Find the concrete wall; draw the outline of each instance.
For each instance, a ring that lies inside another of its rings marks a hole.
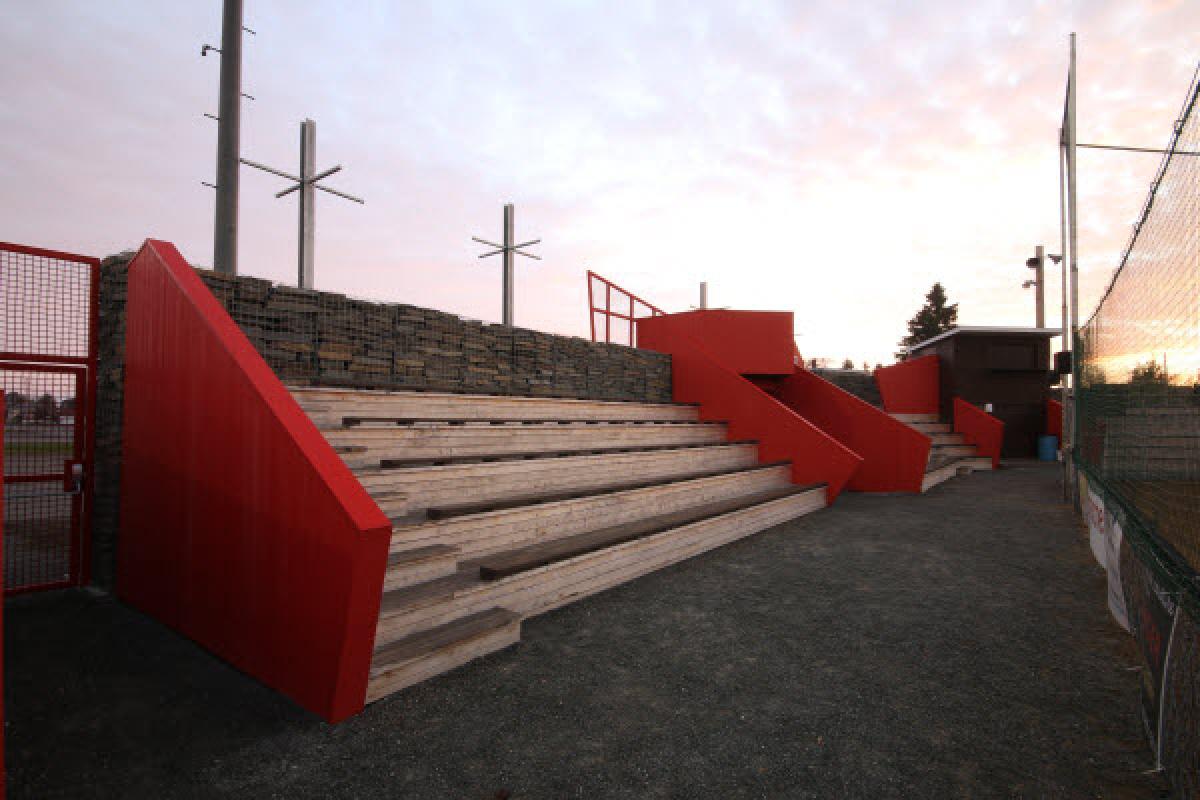
[[[284,383],[648,402],[671,402],[671,357],[650,351],[462,319],[452,314],[401,304],[383,304],[349,298],[343,295],[273,285],[269,281],[243,276],[232,278],[201,270],[202,279]],[[126,273],[132,252],[104,259],[101,271],[97,416],[96,499],[93,528],[93,571],[95,584],[113,586],[119,493]]]

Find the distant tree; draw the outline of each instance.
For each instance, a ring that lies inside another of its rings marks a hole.
[[[35,404],[33,415],[35,420],[42,421],[53,421],[57,419],[57,412],[58,406],[53,396],[49,394],[44,394],[38,398]]]
[[[1155,360],[1137,364],[1131,372],[1131,384],[1150,385],[1166,385],[1170,382],[1165,368],[1157,364]]]
[[[1107,376],[1104,370],[1100,367],[1094,364],[1080,364],[1080,376],[1081,386],[1086,387],[1091,387],[1103,385],[1107,383]]]
[[[901,349],[895,354],[898,361],[907,357],[907,348],[934,337],[954,327],[957,322],[957,304],[947,304],[947,297],[943,286],[938,281],[925,296],[925,305],[907,322],[908,334],[899,343]]]
[[[816,369],[818,366],[818,361],[815,357],[809,360],[809,369]]]
[[[862,366],[862,370],[865,372],[869,372],[871,368],[869,362],[865,361],[864,361]]]
[[[851,359],[847,358],[842,362],[842,370],[853,370],[855,365]]]

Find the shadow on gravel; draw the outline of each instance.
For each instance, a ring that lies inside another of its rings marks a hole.
[[[5,623],[7,742],[11,798],[104,797],[468,798],[825,797],[1158,797],[1163,788],[1141,773],[1153,764],[1138,718],[1133,643],[1107,616],[1103,571],[1091,560],[1084,532],[1061,500],[1054,466],[1025,465],[953,480],[920,497],[847,496],[828,509],[525,623],[522,644],[380,702],[338,727],[326,725],[161,626],[113,600],[75,591],[10,600]]]

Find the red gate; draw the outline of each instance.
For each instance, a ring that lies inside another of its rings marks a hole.
[[[4,595],[84,584],[89,580],[90,527],[93,502],[93,462],[95,422],[99,260],[90,257],[0,242],[0,390],[6,394],[3,489],[4,493]]]

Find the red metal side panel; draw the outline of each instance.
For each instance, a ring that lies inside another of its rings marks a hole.
[[[118,590],[123,599],[192,638],[241,669],[332,722],[358,712],[363,706],[388,550],[391,524],[172,244],[148,240],[129,267]]]
[[[6,773],[4,761],[4,733],[5,725],[3,705],[3,692],[0,690],[0,800],[6,796]],[[5,393],[0,391],[0,476],[4,475],[4,427],[6,419]],[[0,592],[0,686],[4,686],[3,673],[4,656],[3,649],[4,634],[3,629],[4,610],[3,605],[3,592]],[[4,492],[0,490],[0,576],[4,575],[3,555],[4,533]]]
[[[784,404],[861,457],[863,462],[846,487],[856,491],[883,492],[902,491],[920,493],[931,446],[930,438],[819,376],[804,369],[797,369],[793,375],[780,379],[773,378],[759,379],[759,384]]]
[[[962,433],[967,443],[976,446],[979,456],[990,457],[994,468],[999,466],[1004,430],[1004,422],[961,398],[955,397],[953,401],[954,416],[953,430],[958,433]]]
[[[874,373],[885,410],[890,413],[940,413],[939,380],[939,360],[937,355],[929,355],[884,367],[877,368]]]
[[[667,321],[668,316],[639,321],[639,344],[643,347],[672,355],[673,393],[675,401],[700,403],[702,419],[727,421],[730,439],[758,439],[760,461],[792,460],[792,481],[797,484],[824,483],[828,485],[827,502],[832,503],[862,463],[859,456],[744,378],[719,363],[705,348]]]
[[[733,372],[744,375],[787,375],[792,373],[794,366],[793,312],[776,312],[721,310],[698,310],[639,320],[639,326],[651,320],[658,331],[667,326],[688,336],[702,346],[719,364]],[[639,338],[639,346],[646,346]]]
[[[1046,403],[1046,413],[1045,430],[1046,434],[1056,436],[1061,447],[1062,442],[1062,432],[1063,410],[1061,402],[1052,398],[1047,398]]]

